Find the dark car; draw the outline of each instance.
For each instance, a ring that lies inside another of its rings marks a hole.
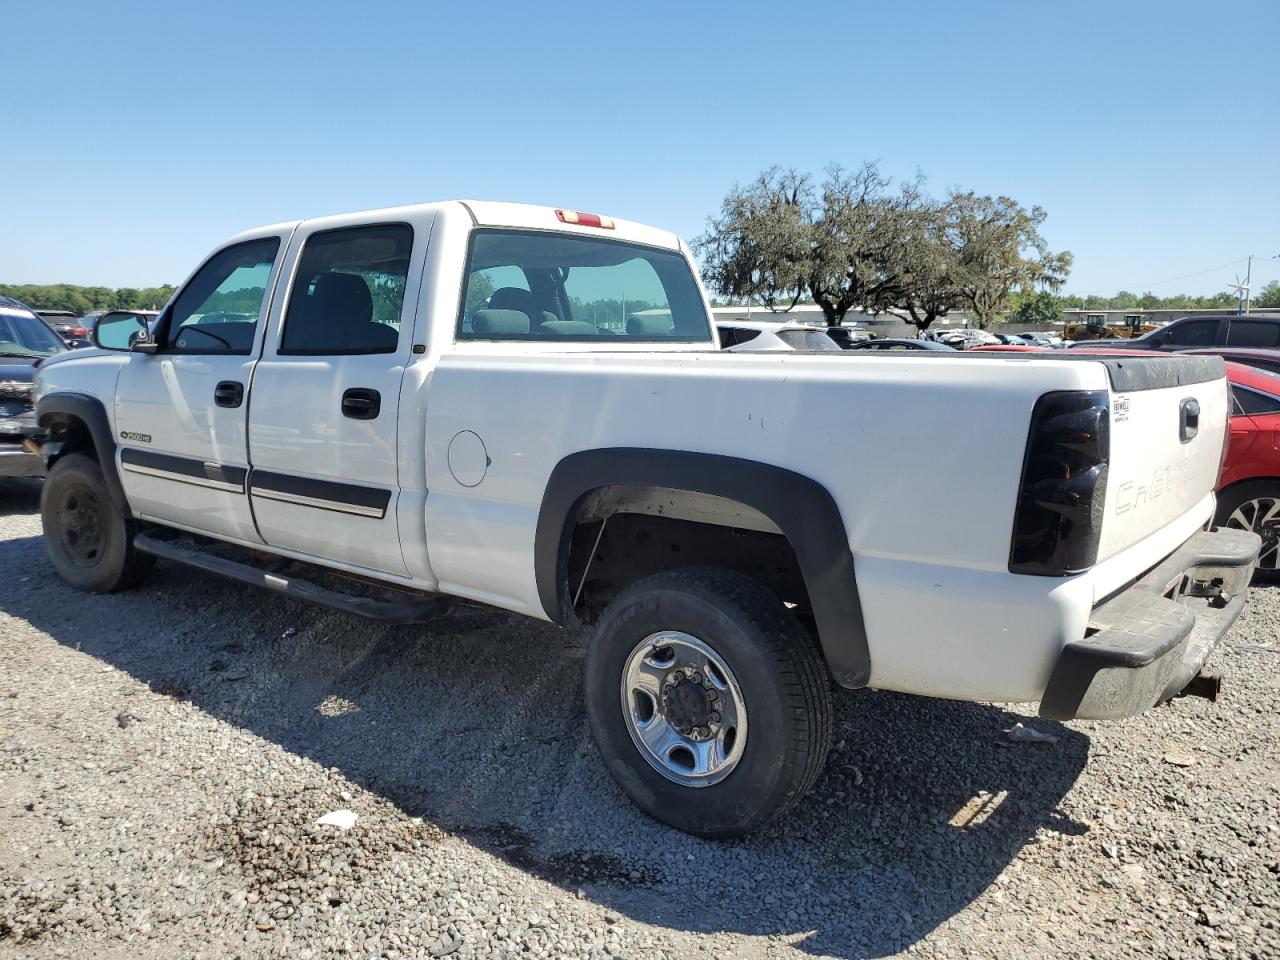
[[[954,352],[955,348],[942,343],[930,340],[898,338],[888,338],[854,343],[848,349],[855,350],[884,351],[931,351]]]
[[[1177,319],[1159,329],[1131,340],[1115,339],[1083,341],[1072,344],[1072,348],[1130,349],[1176,351],[1210,347],[1271,348],[1280,347],[1280,314],[1254,314],[1244,315],[1191,315]]]
[[[62,310],[35,310],[34,312],[71,348],[87,347],[91,345],[90,335],[91,331],[74,312]]]
[[[61,340],[42,319],[20,302],[0,296],[0,477],[39,476],[44,474],[43,462],[38,453],[24,448],[24,441],[39,436],[31,396],[35,368],[39,361],[67,349]]]

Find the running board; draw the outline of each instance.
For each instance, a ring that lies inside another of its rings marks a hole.
[[[174,561],[245,583],[267,589],[293,598],[369,619],[400,624],[428,622],[446,613],[451,605],[451,597],[441,596],[419,600],[396,602],[353,596],[323,587],[308,581],[280,576],[251,565],[181,545],[140,532],[134,537],[133,545],[139,551],[162,559]]]

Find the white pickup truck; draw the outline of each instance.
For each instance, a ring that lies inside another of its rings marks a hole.
[[[41,504],[50,559],[69,584],[93,592],[134,585],[157,555],[366,616],[413,623],[461,597],[562,624],[594,623],[584,678],[587,717],[605,763],[625,792],[650,815],[698,835],[729,836],[761,825],[804,795],[821,772],[831,734],[831,684],[981,701],[1039,701],[1045,717],[1117,718],[1138,713],[1186,689],[1243,605],[1259,542],[1252,533],[1210,529],[1229,403],[1219,358],[1157,357],[720,352],[687,247],[669,232],[590,214],[506,203],[445,202],[268,226],[228,239],[188,278],[149,331],[128,315],[103,318],[93,348],[44,360],[35,385],[48,475]],[[929,507],[964,498],[963,510]]]

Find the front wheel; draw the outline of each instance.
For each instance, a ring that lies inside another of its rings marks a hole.
[[[91,592],[109,592],[135,586],[153,566],[154,559],[133,548],[134,523],[112,500],[98,462],[82,454],[72,453],[57,460],[48,475],[41,497],[41,511],[48,556],[62,579],[75,588]]]
[[[1219,526],[1253,531],[1263,539],[1255,575],[1255,580],[1272,583],[1280,582],[1280,480],[1264,480],[1244,481],[1226,490],[1219,498],[1215,523]]]
[[[809,791],[823,768],[831,739],[831,697],[826,667],[812,638],[767,588],[737,573],[712,568],[688,568],[658,574],[637,582],[617,597],[604,612],[587,652],[585,697],[591,731],[612,776],[639,807],[653,817],[686,832],[709,837],[729,837],[752,831],[774,818]]]

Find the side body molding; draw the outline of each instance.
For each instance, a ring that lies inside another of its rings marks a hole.
[[[771,519],[787,538],[796,554],[810,599],[823,651],[835,679],[842,687],[865,687],[870,675],[869,651],[846,528],[837,506],[827,489],[811,478],[774,465],[713,454],[641,448],[609,448],[573,453],[559,462],[551,474],[540,510],[535,537],[535,569],[539,598],[549,619],[563,624],[569,607],[565,592],[567,558],[573,515],[581,499],[593,490],[613,485],[656,486],[714,495],[746,504]]]
[[[109,492],[118,507],[129,513],[127,501],[116,466],[116,443],[104,405],[98,398],[84,394],[69,392],[59,392],[43,396],[38,403],[36,410],[37,422],[41,428],[47,429],[62,416],[78,419],[87,426]],[[60,451],[46,457],[47,466],[52,466]]]

